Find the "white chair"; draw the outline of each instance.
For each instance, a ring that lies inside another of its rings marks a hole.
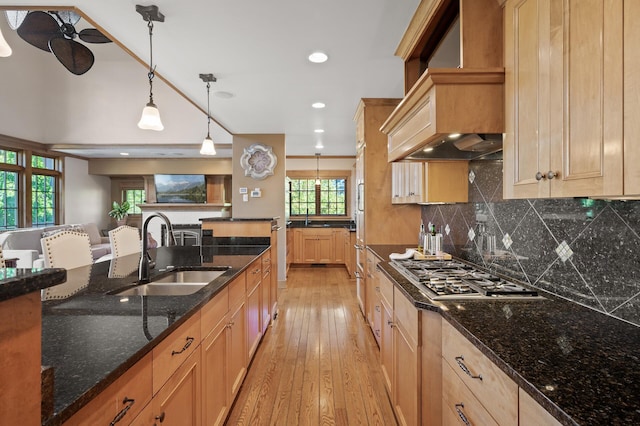
[[[6,266],[6,265],[2,250],[2,248],[0,245],[0,268],[5,268]]]
[[[111,248],[111,252],[112,258],[115,258],[137,253],[141,253],[142,247],[142,243],[140,237],[140,233],[138,229],[134,227],[123,225],[108,232]]]
[[[45,268],[61,268],[70,269],[93,264],[93,259],[89,237],[86,233],[68,230],[63,230],[52,235],[41,238],[41,242],[44,258],[44,264]]]

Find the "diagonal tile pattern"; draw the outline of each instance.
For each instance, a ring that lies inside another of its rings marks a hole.
[[[444,239],[445,250],[493,271],[505,274],[562,297],[640,326],[640,201],[612,201],[570,198],[542,200],[502,200],[502,161],[476,161],[470,163],[469,203],[459,204],[422,206],[422,218],[425,223],[432,222],[436,227],[449,230]],[[496,251],[492,254],[487,252],[487,240],[495,237]]]

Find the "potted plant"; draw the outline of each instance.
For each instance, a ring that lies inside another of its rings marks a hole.
[[[128,201],[123,201],[120,205],[118,202],[114,201],[112,205],[112,209],[113,210],[109,211],[108,215],[116,220],[117,226],[121,226],[126,224],[126,219],[128,215],[128,212],[130,208],[130,205]]]

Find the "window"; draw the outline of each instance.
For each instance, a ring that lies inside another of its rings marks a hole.
[[[321,178],[319,187],[315,184],[316,178],[291,178],[290,203],[290,216],[306,216],[307,214],[311,216],[347,216],[347,211],[346,178]]]
[[[19,205],[19,174],[15,167],[18,163],[18,153],[14,151],[4,150],[0,150],[0,230],[13,229],[18,227],[18,223],[19,213],[18,209]]]
[[[57,199],[58,177],[59,173],[56,170],[56,158],[48,157],[33,154],[31,164],[33,171],[31,182],[32,190],[32,201],[31,205],[32,211],[32,226],[42,227],[56,224],[57,208]]]
[[[128,201],[131,207],[128,214],[141,214],[142,212],[140,208],[137,205],[145,202],[146,197],[144,189],[127,189],[123,191],[123,200]]]

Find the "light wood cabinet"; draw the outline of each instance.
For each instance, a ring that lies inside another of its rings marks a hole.
[[[428,162],[393,162],[392,185],[394,189],[392,199],[392,204],[433,203],[468,202],[468,161],[430,161]]]
[[[345,234],[347,231],[343,228],[332,229],[333,245],[333,250],[332,263],[345,264],[346,262],[346,252],[345,241],[347,237]]]
[[[148,354],[125,373],[97,397],[71,417],[64,425],[69,426],[84,425],[88,426],[113,423],[130,424],[134,419],[151,400],[152,394],[152,355]]]
[[[335,263],[334,258],[334,233],[333,229],[327,228],[305,228],[300,230],[301,232],[301,249],[302,263]]]
[[[365,263],[367,245],[376,244],[407,244],[415,241],[420,222],[421,209],[419,205],[391,203],[392,187],[392,165],[388,162],[387,149],[387,137],[380,131],[380,127],[401,100],[397,99],[381,99],[365,98],[360,101],[354,117],[357,129],[356,152],[356,209],[355,213],[356,231],[356,272],[362,278],[356,278],[357,293],[360,306],[365,316],[367,307],[371,305],[367,299],[367,287],[366,278],[368,274]]]
[[[246,322],[247,324],[246,305],[243,299],[242,302],[231,308],[231,301],[230,304],[230,314],[228,328],[229,362],[227,372],[230,382],[230,387],[232,399],[236,396],[245,377],[248,365],[247,354],[247,333]]]
[[[261,256],[262,262],[262,278],[261,293],[262,291],[261,300],[261,331],[263,336],[266,331],[271,319],[271,312],[273,308],[272,297],[272,286],[273,282],[272,277],[272,261],[271,252],[269,249]]]
[[[420,319],[421,314],[398,289],[394,287],[393,334],[393,384],[392,401],[399,424],[404,425],[417,425],[421,423],[420,392],[420,384],[421,361],[420,352],[421,348]]]
[[[247,343],[247,353],[245,356],[248,362],[253,356],[261,339],[262,333],[261,304],[262,269],[262,259],[258,258],[247,268],[246,293]]]
[[[420,398],[421,374],[421,311],[417,310],[411,303],[393,284],[383,273],[377,276],[380,286],[381,328],[380,351],[380,360],[383,377],[399,424],[404,425],[416,425],[421,423],[421,402]]]
[[[448,322],[443,320],[442,327],[442,344],[443,370],[445,362],[464,385],[472,394],[497,423],[501,425],[512,425],[518,423],[518,385],[510,378]],[[443,378],[443,390],[447,390],[446,374]]]
[[[426,310],[421,312],[422,320],[422,326],[421,330],[422,340],[422,347],[421,356],[422,360],[421,385],[421,409],[422,425],[429,426],[438,426],[442,425],[442,318],[440,313]]]
[[[530,198],[623,195],[624,191],[623,172],[626,167],[637,168],[636,164],[628,164],[624,160],[623,106],[625,88],[623,84],[623,3],[619,1],[584,0],[508,0],[505,5],[505,63],[506,117],[504,141],[504,198]]]
[[[227,337],[228,290],[226,288],[202,309],[202,322],[205,323],[205,311],[213,326],[208,327],[209,332],[203,340],[201,349],[202,377],[202,389],[203,425],[223,425],[231,403],[231,394],[227,371],[229,352]]]
[[[519,426],[558,426],[562,424],[541,406],[527,393],[520,388],[519,391]]]
[[[156,424],[182,426],[198,426],[202,424],[201,392],[200,347],[192,352],[161,388],[151,401],[153,408],[153,417]]]
[[[303,229],[293,229],[293,247],[294,251],[293,258],[293,263],[303,263]]]

